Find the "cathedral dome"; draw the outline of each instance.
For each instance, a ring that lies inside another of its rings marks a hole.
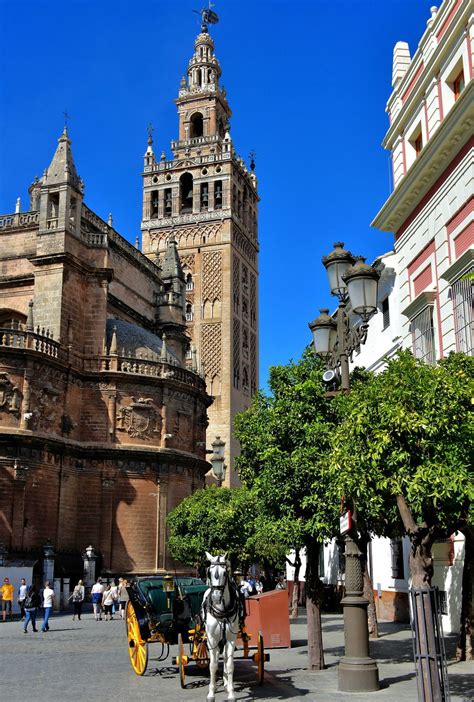
[[[106,330],[107,338],[107,348],[110,348],[114,326],[116,329],[117,349],[119,354],[123,353],[127,356],[140,357],[161,357],[163,342],[158,336],[134,324],[121,320],[112,318],[107,320]],[[166,353],[169,363],[176,365],[180,365],[178,359],[174,353],[166,348]]]

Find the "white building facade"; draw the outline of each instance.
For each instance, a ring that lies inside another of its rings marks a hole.
[[[392,156],[394,190],[372,223],[377,229],[394,233],[394,251],[378,258],[374,265],[381,271],[379,291],[379,313],[371,319],[366,345],[353,357],[353,366],[363,366],[375,372],[382,370],[387,357],[393,356],[400,347],[411,348],[415,356],[432,364],[452,351],[474,354],[472,281],[468,276],[474,269],[474,85],[473,77],[474,15],[471,0],[444,0],[439,9],[432,7],[425,32],[413,57],[406,42],[397,42],[394,51],[392,81],[393,91],[387,104],[390,125],[383,144]],[[387,539],[375,539],[371,546],[371,571],[378,613],[381,618],[404,620],[408,614],[409,541],[391,542]],[[434,545],[434,583],[441,591],[444,632],[459,631],[464,542],[463,534],[454,534],[447,542]],[[336,583],[334,547],[332,543],[325,551],[325,579]]]

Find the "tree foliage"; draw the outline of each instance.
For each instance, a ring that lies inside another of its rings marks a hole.
[[[408,522],[400,517],[411,517],[414,525],[422,526],[435,538],[449,535],[473,519],[472,509],[474,493],[472,461],[474,444],[474,419],[472,402],[474,386],[474,359],[460,354],[452,354],[434,367],[414,358],[409,351],[401,351],[394,360],[390,360],[385,371],[353,383],[351,393],[337,398],[336,405],[340,421],[334,433],[328,470],[339,479],[341,495],[351,496],[355,502],[359,529],[371,530],[380,535],[409,532]],[[400,512],[401,501],[405,503],[408,513]]]
[[[235,461],[241,481],[253,491],[258,502],[260,518],[256,526],[265,541],[270,537],[275,545],[277,540],[287,549],[304,544],[307,537],[314,538],[321,542],[333,535],[337,524],[338,506],[327,501],[327,481],[324,476],[328,449],[335,416],[331,400],[326,397],[321,378],[323,369],[312,352],[307,351],[300,362],[271,368],[269,383],[271,397],[260,393],[254,399],[250,408],[236,417],[235,432],[241,446],[241,454]],[[308,501],[310,496],[318,503],[318,511]]]
[[[241,563],[247,563],[255,554],[249,538],[254,534],[254,522],[256,511],[255,501],[250,491],[245,488],[232,489],[212,486],[197,491],[182,501],[168,516],[169,537],[168,545],[171,556],[183,564],[201,569],[206,561],[205,552],[218,553],[227,552],[233,567]]]

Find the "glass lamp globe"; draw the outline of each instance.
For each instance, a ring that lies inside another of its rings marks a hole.
[[[318,356],[325,357],[331,352],[335,342],[337,326],[336,322],[329,314],[329,309],[320,309],[320,315],[308,325],[313,334],[313,340],[315,352]]]
[[[366,322],[372,314],[377,311],[378,282],[381,274],[372,266],[367,265],[364,257],[357,257],[355,263],[348,270],[344,277],[344,282],[346,283],[351,306],[354,313],[359,315]]]
[[[346,299],[347,293],[346,284],[343,277],[354,262],[354,259],[351,253],[343,249],[344,242],[335,242],[333,251],[329,255],[322,257],[322,262],[326,269],[328,277],[331,293],[341,299]]]

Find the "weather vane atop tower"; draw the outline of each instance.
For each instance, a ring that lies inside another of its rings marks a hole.
[[[211,8],[214,6],[211,2],[211,0],[209,0],[208,8],[203,8],[200,10],[192,10],[201,16],[201,31],[204,33],[208,33],[208,24],[217,24],[219,20],[218,16]]]

